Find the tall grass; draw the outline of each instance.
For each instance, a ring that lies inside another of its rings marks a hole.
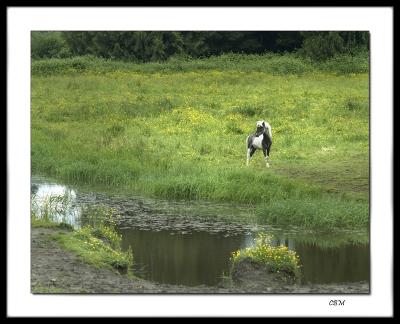
[[[344,204],[342,199],[326,196],[322,196],[317,199],[276,199],[258,208],[257,213],[259,219],[264,223],[271,224],[288,225],[295,224],[304,228],[353,228],[359,226],[367,228],[369,223],[368,214],[369,214],[368,205],[363,202],[353,201],[348,201]]]
[[[198,58],[194,59],[179,57],[178,58],[172,57],[166,62],[157,62],[141,63],[125,61],[120,61],[90,56],[74,57],[61,59],[57,58],[45,59],[36,59],[32,61],[32,75],[76,74],[84,72],[99,73],[101,74],[118,71],[145,73],[203,71],[209,70],[228,71],[261,72],[277,75],[295,74],[300,75],[307,73],[318,71],[324,71],[342,74],[351,73],[365,73],[369,71],[369,62],[367,53],[361,53],[358,55],[340,55],[326,61],[320,62],[315,62],[295,54],[285,54],[268,53],[260,55],[254,54],[250,55],[236,54],[227,54],[205,58]]]
[[[362,73],[339,75],[323,72],[298,74],[287,71],[275,74],[267,73],[268,60],[297,60],[294,56],[265,57],[253,56],[228,56],[195,61],[182,61],[136,65],[122,62],[105,62],[104,66],[97,61],[86,58],[87,64],[97,64],[102,73],[77,73],[73,74],[43,73],[32,71],[32,172],[47,174],[67,181],[116,187],[149,196],[177,199],[201,199],[258,205],[259,217],[269,222],[298,224],[306,227],[365,226],[368,222],[369,176],[369,103],[368,74]],[[245,168],[246,152],[245,142],[247,134],[253,133],[257,119],[265,119],[272,125],[273,141],[271,153],[271,168],[265,169],[262,153],[256,152],[249,167]],[[185,67],[180,70],[176,68],[179,64]],[[60,64],[71,62],[63,60]],[[198,68],[203,65],[210,68]]]

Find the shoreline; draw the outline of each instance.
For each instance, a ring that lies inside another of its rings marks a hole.
[[[226,284],[222,283],[216,286],[188,286],[157,283],[138,278],[130,278],[115,271],[95,267],[83,261],[76,255],[61,248],[57,242],[51,239],[51,235],[65,231],[58,228],[31,228],[31,292],[35,294],[370,294],[370,288],[368,282],[360,282],[329,284],[292,285],[282,285],[270,287],[266,287],[255,281],[240,285],[232,283]]]

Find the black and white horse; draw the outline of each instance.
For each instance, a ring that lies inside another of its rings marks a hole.
[[[262,149],[265,159],[266,167],[269,167],[269,162],[268,164],[270,150],[272,143],[272,132],[271,127],[269,123],[263,120],[256,122],[257,128],[256,133],[252,134],[247,137],[247,161],[246,165],[248,166],[251,158],[257,149]]]

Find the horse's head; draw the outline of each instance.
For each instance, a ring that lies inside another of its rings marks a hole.
[[[265,121],[263,120],[261,120],[256,122],[257,129],[256,131],[257,135],[259,135],[263,133],[264,133],[265,129]]]

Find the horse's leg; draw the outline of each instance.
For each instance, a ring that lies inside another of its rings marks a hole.
[[[269,167],[268,158],[269,160],[269,146],[268,148],[264,149],[266,148],[263,148],[263,153],[265,158],[266,166],[267,167]]]
[[[256,150],[255,148],[251,146],[252,147],[248,148],[247,153],[247,161],[246,165],[248,166],[251,159],[251,158]]]

